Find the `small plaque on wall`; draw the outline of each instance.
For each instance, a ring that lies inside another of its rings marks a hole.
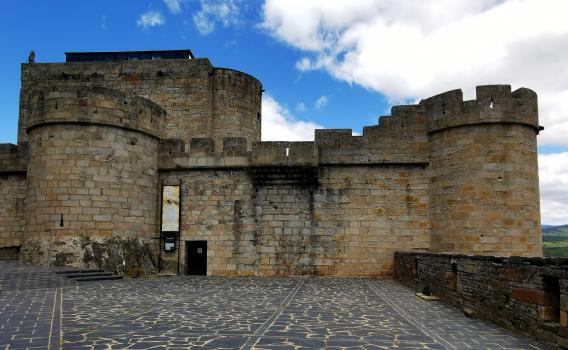
[[[162,188],[162,221],[161,232],[179,232],[180,228],[180,185],[164,185]]]

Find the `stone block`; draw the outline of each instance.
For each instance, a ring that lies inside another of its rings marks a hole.
[[[477,273],[479,268],[477,262],[473,261],[466,261],[464,264],[464,269],[463,267],[464,272],[469,273]]]
[[[192,138],[190,142],[190,152],[193,153],[211,153],[215,151],[215,147],[214,140],[210,138]]]
[[[526,289],[513,289],[511,297],[517,300],[539,305],[548,306],[552,305],[553,302],[550,297],[547,296],[545,292],[536,290]]]
[[[229,153],[237,153],[237,154],[241,153],[246,152],[247,148],[247,142],[246,138],[242,137],[225,137],[223,140],[223,151]]]
[[[558,307],[552,306],[538,306],[538,318],[544,321],[559,321],[559,317],[560,315]]]

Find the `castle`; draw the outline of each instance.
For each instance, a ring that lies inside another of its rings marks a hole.
[[[542,256],[536,140],[539,130],[536,93],[524,87],[512,92],[509,85],[477,86],[475,100],[463,101],[462,90],[453,90],[423,100],[417,105],[394,106],[390,116],[381,116],[377,125],[365,127],[361,136],[353,136],[350,129],[316,129],[314,142],[261,142],[261,83],[253,77],[235,70],[213,67],[207,58],[194,58],[189,50],[98,53],[67,53],[67,63],[22,63],[18,144],[0,144],[0,252],[18,254],[21,261],[44,265],[91,266],[114,261],[128,270],[133,261],[148,261],[161,272],[218,275],[287,275],[292,274],[374,276],[392,276],[394,251],[405,251],[508,256]]]

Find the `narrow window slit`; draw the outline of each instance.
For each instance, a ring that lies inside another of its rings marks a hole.
[[[451,261],[451,268],[450,283],[450,287],[452,290],[456,290],[457,288],[457,280],[458,282],[457,273],[457,264],[454,260],[452,263]]]
[[[543,276],[543,290],[545,298],[544,298],[546,305],[543,306],[543,312],[541,316],[543,321],[560,322],[560,282],[558,277],[547,276]]]

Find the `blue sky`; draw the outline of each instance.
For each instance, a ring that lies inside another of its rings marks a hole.
[[[36,50],[36,62],[62,62],[66,51],[111,51],[167,49],[191,49],[196,57],[208,57],[215,66],[241,70],[259,78],[266,91],[263,102],[263,139],[312,139],[314,127],[351,128],[357,133],[366,125],[376,124],[378,116],[388,114],[391,104],[408,103],[451,89],[462,88],[466,98],[474,98],[475,85],[502,83],[511,84],[513,88],[528,87],[538,92],[540,122],[546,129],[539,137],[539,164],[543,223],[568,223],[568,68],[568,23],[564,16],[568,11],[568,2],[564,0],[271,0],[110,0],[85,1],[68,0],[0,1],[0,10],[3,16],[0,26],[2,43],[0,93],[1,115],[0,142],[16,142],[20,63],[25,62],[30,50]]]
[[[263,84],[266,93],[292,112],[297,120],[308,120],[329,128],[345,127],[360,131],[362,126],[376,123],[377,117],[387,112],[389,107],[384,97],[380,93],[366,89],[358,85],[340,81],[321,71],[302,72],[295,68],[295,64],[302,56],[300,51],[292,48],[270,36],[265,29],[260,28],[262,1],[246,1],[247,6],[240,7],[238,23],[227,25],[212,19],[215,28],[205,35],[198,30],[192,16],[202,8],[199,1],[180,2],[181,14],[172,13],[164,1],[38,1],[20,0],[0,2],[0,11],[5,15],[0,27],[4,49],[0,59],[3,75],[0,85],[0,103],[2,107],[0,137],[0,142],[16,142],[20,64],[26,60],[30,50],[35,50],[37,62],[64,62],[64,51],[106,51],[168,49],[191,49],[195,56],[209,58],[215,66],[238,69],[257,77]],[[136,23],[144,13],[158,13],[162,16],[163,24],[145,27]],[[323,96],[328,103],[316,109],[316,101]]]

